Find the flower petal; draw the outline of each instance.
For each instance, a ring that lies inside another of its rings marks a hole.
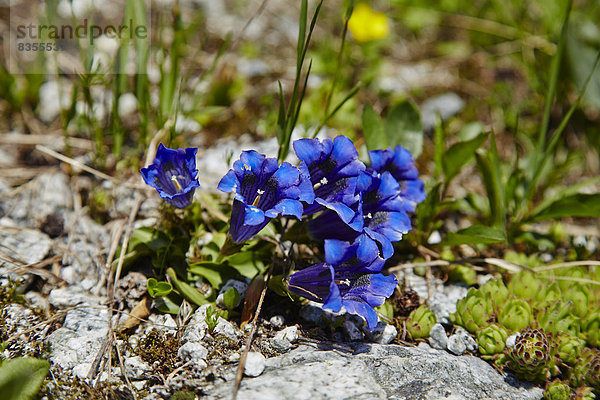
[[[256,225],[260,224],[264,221],[265,217],[264,211],[260,209],[251,205],[245,205],[245,213],[244,224],[249,225]]]
[[[218,185],[217,189],[224,192],[232,192],[236,191],[236,190],[239,185],[239,181],[234,171],[230,169],[225,176],[221,179]]]

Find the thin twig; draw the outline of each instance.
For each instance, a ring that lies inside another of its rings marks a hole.
[[[247,357],[249,351],[255,334],[256,332],[257,322],[262,306],[266,292],[268,288],[268,283],[272,273],[275,262],[272,262],[268,272],[264,280],[264,286],[260,296],[256,311],[253,319],[251,323],[251,330],[246,341],[246,344],[237,369],[236,377],[232,394],[232,400],[236,400],[238,391],[240,386]]]
[[[100,293],[100,289],[104,284],[107,280],[107,276],[110,275],[111,269],[111,264],[115,254],[118,248],[118,244],[120,243],[126,221],[125,219],[121,219],[116,221],[112,229],[112,239],[107,258],[105,262],[105,270],[98,284],[92,291],[92,293],[97,295]],[[107,286],[107,294],[109,288]]]
[[[574,277],[567,276],[545,275],[540,275],[539,278],[551,280],[556,280],[571,281],[580,283],[596,285],[600,286],[600,281],[598,281],[590,279]]]
[[[131,392],[134,399],[135,400],[137,400],[137,395],[129,378],[127,375],[125,367],[121,353],[119,347],[116,343],[116,336],[114,332],[112,332],[113,336],[113,340],[115,344],[115,348],[118,356],[122,374],[126,381],[127,386]]]
[[[93,168],[79,161],[61,154],[43,145],[38,144],[34,147],[37,150],[53,157],[57,159],[94,175],[102,179],[108,180],[116,184],[125,186],[137,189],[145,189],[145,186],[138,184],[133,184],[128,182],[124,182],[117,179]]]
[[[107,284],[108,304],[108,329],[107,336],[104,343],[94,361],[93,366],[97,366],[105,351],[109,348],[113,340],[113,326],[112,322],[115,292],[116,292],[116,288],[121,272],[125,256],[133,228],[133,223],[143,200],[143,197],[136,192],[135,197],[135,203],[129,215],[125,234],[122,245],[117,268],[114,275],[109,273]],[[96,372],[91,369],[88,378],[93,378]],[[111,365],[110,359],[112,354],[108,351],[108,360],[107,365]],[[112,268],[110,263],[106,263],[107,268]],[[110,376],[111,371],[109,366],[108,372]]]
[[[570,262],[566,262],[549,265],[542,267],[536,268],[536,272],[547,271],[551,270],[571,267],[578,266],[600,266],[600,261],[574,261]]]
[[[171,130],[174,125],[174,121],[172,119],[168,119],[160,130],[158,130],[151,140],[148,147],[146,154],[145,163],[144,165],[150,165],[156,154],[157,149],[158,145],[167,132]]]
[[[528,266],[518,265],[499,258],[464,258],[452,261],[436,260],[426,262],[408,263],[401,264],[387,269],[388,272],[395,272],[400,270],[418,267],[424,267],[443,266],[456,265],[468,263],[470,264],[477,263],[486,263],[506,270],[513,273],[517,273],[523,270],[534,272],[539,271]]]

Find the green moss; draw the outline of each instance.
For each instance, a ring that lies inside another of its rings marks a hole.
[[[195,393],[190,391],[181,390],[176,392],[171,396],[169,400],[194,400],[197,398],[196,397]]]
[[[174,370],[178,361],[177,356],[177,352],[179,348],[179,344],[177,338],[173,335],[162,333],[155,329],[153,329],[138,344],[137,349],[138,353],[143,360],[154,367],[154,363],[158,361],[155,372],[166,376]]]

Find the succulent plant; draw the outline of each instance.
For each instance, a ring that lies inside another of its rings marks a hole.
[[[581,358],[585,365],[585,373],[586,379],[585,383],[597,390],[600,390],[600,350],[593,348],[589,349],[588,347],[582,354]]]
[[[594,311],[584,318],[582,325],[582,335],[586,340],[589,345],[595,347],[600,347],[600,307]]]
[[[584,268],[578,267],[570,267],[572,268],[562,269],[558,270],[557,274],[562,276],[566,276],[572,278],[587,278],[587,272]],[[574,285],[573,281],[567,280],[559,280],[558,283],[563,293],[565,293]]]
[[[580,329],[580,320],[569,313],[571,312],[573,303],[556,300],[543,303],[538,309],[536,315],[536,319],[540,327],[544,329],[545,331],[555,333],[566,333],[575,336],[579,335]]]
[[[476,336],[480,354],[484,356],[491,356],[503,352],[506,346],[505,344],[508,335],[504,327],[497,324],[492,324],[478,331]]]
[[[600,350],[593,348],[586,348],[581,351],[580,357],[576,364],[568,371],[570,383],[572,387],[589,386],[598,390],[600,390]]]
[[[520,298],[528,300],[539,300],[543,287],[543,282],[532,273],[528,271],[523,271],[513,276],[507,287],[514,295]]]
[[[453,323],[460,325],[467,329],[469,332],[474,333],[480,328],[486,326],[492,314],[492,306],[489,295],[471,287],[468,292],[466,297],[457,302],[457,309],[456,313],[450,315],[450,318]]]
[[[428,337],[433,326],[437,323],[437,319],[434,313],[424,305],[420,305],[416,310],[412,311],[406,321],[406,330],[412,339],[416,339]]]
[[[537,382],[541,382],[549,378],[557,373],[554,358],[554,350],[551,341],[542,329],[526,330],[517,340],[514,346],[507,351],[508,367],[520,378],[531,381]]]
[[[590,293],[589,289],[585,286],[577,283],[575,283],[566,290],[563,295],[563,301],[571,301],[573,304],[573,310],[574,314],[580,317],[584,317],[588,312],[588,305],[590,298]]]
[[[576,389],[574,393],[573,400],[593,400],[597,398],[593,392],[592,388],[585,386],[581,386]]]
[[[579,359],[582,350],[585,346],[585,341],[578,337],[572,335],[566,334],[560,334],[555,338],[556,348],[557,354],[560,360],[565,364],[572,366],[576,364]]]
[[[549,400],[570,400],[571,394],[571,390],[569,385],[561,380],[555,379],[547,384],[543,393],[544,399]]]
[[[518,298],[512,298],[506,302],[504,306],[500,311],[498,315],[498,322],[511,331],[520,331],[530,326],[533,320],[533,317],[531,307],[526,301]]]
[[[481,285],[480,291],[488,294],[491,300],[493,308],[497,312],[502,308],[509,296],[509,292],[507,288],[501,279],[489,279],[482,287]]]
[[[560,288],[557,282],[554,283],[547,287],[543,288],[536,298],[542,304],[563,299],[563,296]]]
[[[454,265],[449,271],[448,276],[450,281],[458,282],[462,282],[468,285],[474,285],[477,281],[477,275],[475,270],[471,266],[461,265]]]

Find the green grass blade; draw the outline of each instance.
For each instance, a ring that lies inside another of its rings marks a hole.
[[[355,86],[336,106],[326,117],[319,125],[313,134],[314,139],[318,134],[318,133],[335,115],[343,106],[346,102],[356,95],[360,89],[360,86]]]
[[[565,48],[569,19],[572,6],[572,0],[568,0],[563,21],[557,49],[551,64],[550,79],[545,100],[544,112],[540,127],[535,153],[535,160],[534,164],[536,171],[538,164],[542,161],[541,157],[545,149],[546,143],[546,136],[549,125],[551,108],[555,94],[560,72],[560,67]]]
[[[570,108],[565,116],[553,134],[541,161],[528,187],[527,192],[526,199],[532,202],[532,197],[536,189],[538,188],[540,179],[547,164],[552,158],[552,154],[572,115],[579,106],[587,88],[600,61],[600,51],[596,58],[594,65],[589,74],[574,104]]]
[[[299,32],[297,44],[297,71],[301,70],[304,58],[303,56],[305,47],[306,34],[307,20],[307,0],[302,0],[301,5],[299,20]]]

